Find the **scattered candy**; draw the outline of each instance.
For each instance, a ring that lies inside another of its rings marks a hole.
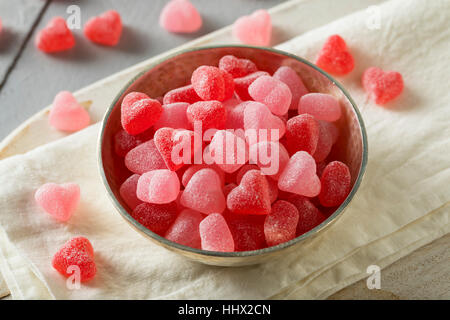
[[[122,102],[121,109],[121,122],[124,129],[131,135],[136,135],[145,131],[151,127],[161,116],[163,110],[159,101],[149,98],[146,94],[138,92],[131,92],[125,96]]]
[[[38,188],[35,194],[35,199],[39,206],[56,219],[63,222],[68,221],[76,209],[80,199],[80,187],[74,183],[67,183],[59,185],[54,183],[47,183]]]
[[[272,31],[272,25],[270,15],[266,10],[261,9],[256,11],[250,15],[241,17],[235,21],[232,32],[234,36],[242,42],[242,43],[259,46],[268,46],[270,42]]]
[[[222,103],[218,101],[201,101],[190,105],[187,110],[187,116],[190,123],[198,122],[201,123],[203,132],[209,129],[215,128],[216,129],[220,129],[224,128],[226,121],[226,110]]]
[[[120,187],[119,192],[121,196],[125,203],[129,206],[131,210],[134,210],[137,206],[141,204],[142,202],[137,196],[137,189],[138,181],[140,177],[140,175],[136,174],[131,175],[127,180],[124,181]]]
[[[53,268],[66,277],[69,277],[77,271],[74,267],[79,267],[80,282],[85,282],[90,280],[95,276],[97,271],[94,259],[94,251],[92,245],[88,239],[84,237],[75,237],[64,244],[61,248],[54,256],[52,262]]]
[[[162,11],[160,15],[159,22],[161,27],[169,31],[175,33],[192,33],[197,31],[201,28],[202,24],[202,20],[201,16],[198,11],[189,0],[172,0],[166,4]]]
[[[166,105],[173,104],[171,103],[183,102],[191,104],[202,100],[197,94],[194,89],[192,85],[188,85],[186,86],[174,89],[166,93],[163,98],[163,104]]]
[[[152,126],[156,130],[163,127],[168,127],[176,129],[186,129],[191,130],[192,126],[188,120],[186,112],[189,105],[188,103],[181,102],[179,103],[174,103],[162,106],[162,112],[161,116],[157,122]]]
[[[204,100],[214,100],[223,101],[231,98],[234,91],[234,82],[232,76],[228,73],[216,67],[212,66],[199,66],[193,73],[191,78],[191,82],[194,89],[198,96]]]
[[[66,91],[62,91],[57,94],[54,99],[51,109],[50,108],[49,121],[50,125],[60,131],[73,132],[78,131],[88,126],[90,122],[90,118],[89,114],[76,100],[74,96],[70,92]]]
[[[309,197],[314,197],[318,195],[321,189],[321,182],[316,173],[316,164],[314,159],[311,155],[304,151],[298,151],[290,159],[284,170],[281,174],[278,181],[278,186],[280,190],[297,194]]]
[[[349,51],[345,42],[339,35],[331,35],[326,41],[324,45],[320,51],[318,57],[316,61],[317,66],[323,69],[327,72],[340,76],[345,75],[351,72],[354,68],[354,61],[353,57]]]
[[[340,205],[346,198],[350,191],[351,187],[351,177],[349,169],[345,164],[339,161],[333,161],[328,164],[323,171],[320,181],[322,187],[319,196],[319,200],[321,205],[325,207],[332,207]]]
[[[251,83],[248,89],[249,94],[255,101],[260,102],[266,105],[274,115],[283,115],[287,113],[291,104],[292,98],[292,94],[288,86],[283,82],[273,77],[267,76],[261,76]]]
[[[262,76],[269,76],[268,72],[262,71],[257,71],[246,76],[234,79],[234,89],[236,93],[242,101],[252,100],[252,98],[249,94],[248,89],[251,84],[258,78]]]
[[[266,241],[269,246],[274,246],[286,242],[295,238],[296,234],[296,230],[299,218],[299,213],[295,206],[287,201],[279,200],[273,204],[271,212],[267,216],[265,220],[264,227],[264,232]]]
[[[258,142],[270,140],[275,141],[279,140],[285,133],[285,124],[280,118],[272,114],[265,104],[257,102],[248,102],[244,111],[244,126],[248,143],[251,145]]]
[[[209,215],[200,222],[199,228],[201,240],[201,247],[203,250],[225,252],[234,252],[234,241],[232,235],[228,226],[225,220],[222,215],[217,213],[214,213]]]
[[[312,229],[321,223],[326,219],[326,216],[320,212],[308,198],[298,195],[292,195],[286,200],[293,204],[297,209],[299,214],[299,218],[296,230],[296,235],[299,236]]]
[[[281,66],[283,67],[278,68],[276,72],[273,75],[273,77],[285,83],[289,88],[292,94],[292,98],[291,103],[289,109],[298,109],[299,100],[301,97],[308,93],[308,91],[303,82],[295,70],[290,67],[286,66]]]
[[[177,199],[180,189],[180,183],[177,174],[171,170],[163,169],[150,171],[145,173],[139,178],[136,192],[138,199],[145,202],[159,204],[169,203]]]
[[[164,204],[143,203],[139,205],[132,211],[131,216],[141,224],[148,229],[161,236],[162,237],[175,220],[177,216],[177,205],[174,201],[170,203]]]
[[[288,120],[286,124],[286,144],[288,151],[292,154],[298,151],[305,151],[313,155],[316,150],[319,137],[319,126],[318,122],[314,118],[314,117],[308,114],[303,114],[294,117]]]
[[[234,172],[247,162],[248,158],[247,144],[244,139],[230,131],[224,130],[218,130],[215,134],[209,146],[210,147],[211,157],[213,158],[216,165],[225,172],[230,173]]]
[[[402,75],[400,73],[393,71],[383,71],[382,69],[375,67],[371,67],[366,69],[362,77],[362,84],[364,89],[368,94],[371,99],[375,101],[375,103],[379,105],[383,105],[394,99],[402,93],[404,86]]]
[[[124,161],[125,161],[125,165],[131,172],[136,173],[141,175],[148,171],[161,169],[165,169],[167,168],[166,164],[161,155],[156,147],[153,139],[141,144],[126,154]]]
[[[93,42],[103,45],[108,46],[113,46],[117,45],[120,39],[122,32],[122,23],[120,15],[117,11],[113,10],[109,10],[98,16],[92,18],[87,21],[84,27],[84,33],[87,38]]]
[[[52,53],[72,49],[75,45],[75,39],[71,31],[67,26],[66,21],[61,17],[54,17],[47,25],[47,26],[38,33],[35,40],[35,44],[38,49],[46,53]]]
[[[257,71],[257,67],[251,60],[245,59],[240,59],[232,55],[226,55],[220,59],[219,64],[219,68],[231,74],[233,78],[238,78],[243,77],[249,74]]]
[[[165,238],[171,241],[187,246],[194,248],[201,249],[201,242],[199,228],[199,224],[204,218],[202,214],[193,210],[187,209],[183,209],[178,216],[175,221],[170,227],[165,234]]]
[[[304,114],[306,113],[312,115],[315,119],[320,120],[328,121],[332,122],[338,120],[341,116],[341,110],[338,100],[331,95],[320,93],[310,93],[301,97],[300,101],[298,105],[298,114]]]

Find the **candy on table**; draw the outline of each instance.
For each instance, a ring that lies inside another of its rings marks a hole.
[[[225,199],[222,188],[222,182],[219,176],[215,170],[208,168],[204,168],[195,173],[189,181],[182,194],[180,200],[182,206],[198,211],[205,214],[218,213],[222,213],[226,206]]]
[[[174,201],[170,203],[164,204],[143,203],[139,205],[132,211],[131,216],[137,221],[141,224],[148,229],[161,236],[162,237],[175,220],[177,215],[177,205]]]
[[[286,146],[289,152],[292,154],[298,151],[305,151],[313,155],[316,150],[318,142],[319,136],[319,124],[312,115],[306,114],[302,114],[289,119],[286,124]]]
[[[259,142],[269,140],[279,140],[285,133],[285,125],[283,120],[272,114],[267,106],[258,102],[249,101],[245,106],[244,115],[244,125],[247,141],[250,145]]]
[[[319,210],[309,199],[303,196],[297,195],[290,195],[286,200],[294,205],[297,209],[299,214],[299,218],[296,231],[296,236],[299,236],[312,229],[321,223],[326,219],[326,216],[322,213]]]
[[[113,10],[109,10],[98,16],[90,18],[86,23],[84,27],[84,33],[87,38],[93,42],[96,43],[107,46],[113,46],[117,45],[120,39],[122,32],[123,27],[122,22],[120,15],[117,11]]]
[[[248,16],[244,16],[237,19],[233,25],[233,29],[232,30],[233,36],[245,44],[260,46],[269,46],[272,32],[272,25],[270,15],[266,10],[260,9]]]
[[[231,191],[232,190],[236,187],[238,186],[234,183],[229,183],[225,185],[223,189],[224,196],[227,197],[228,195]]]
[[[200,66],[192,73],[191,80],[192,85],[194,89],[198,96],[204,100],[214,100],[223,101],[228,99],[232,97],[234,90],[234,83],[233,79],[231,75],[225,71],[213,66]]]
[[[188,106],[187,113],[187,117],[191,124],[197,122],[201,123],[203,132],[209,129],[223,129],[225,125],[226,121],[226,110],[221,102],[212,100],[213,101],[200,101],[192,104]]]
[[[314,153],[313,152],[313,157],[317,163],[325,160],[329,154],[331,150],[333,143],[333,135],[331,130],[329,129],[332,128],[326,125],[327,121],[318,121],[319,129],[319,136],[316,149]]]
[[[34,197],[38,205],[54,218],[63,222],[68,221],[76,209],[80,199],[80,187],[74,183],[57,184],[53,183],[46,183],[36,190]]]
[[[195,164],[188,167],[187,168],[184,172],[181,179],[182,183],[182,184],[185,188],[192,177],[195,173],[202,169],[209,168],[215,170],[219,177],[223,186],[225,183],[225,175],[224,173],[217,165],[213,164]]]
[[[66,91],[61,91],[55,96],[49,115],[49,124],[53,127],[60,131],[73,132],[78,131],[88,126],[90,122],[90,118],[89,114],[85,108],[78,103],[74,96],[70,92]]]
[[[287,201],[279,200],[273,204],[271,212],[267,216],[265,220],[264,227],[264,232],[266,241],[268,246],[274,246],[286,242],[295,238],[297,226],[299,218],[299,214],[297,209],[294,205]]]
[[[328,164],[323,171],[320,181],[321,181],[321,190],[319,196],[319,200],[321,205],[325,207],[332,207],[340,205],[344,201],[348,195],[350,191],[351,187],[351,177],[349,169],[345,164],[339,161],[333,161]]]
[[[79,267],[80,282],[85,282],[90,280],[95,276],[97,271],[94,259],[94,250],[89,240],[84,237],[75,237],[66,242],[54,256],[52,260],[52,265],[58,272],[66,277],[70,277],[76,270],[74,267]]]
[[[114,136],[114,149],[116,154],[121,157],[125,157],[128,152],[139,145],[153,138],[153,130],[150,129],[140,134],[134,136],[127,133],[124,129],[118,131]]]
[[[283,145],[278,142],[270,141],[262,141],[255,144],[251,145],[249,151],[249,155],[250,163],[254,163],[258,166],[262,173],[270,177],[275,180],[278,180],[282,172],[289,161],[289,155],[286,149]]]
[[[226,109],[226,115],[227,113],[225,127],[228,129],[244,129],[244,112],[246,105],[250,102],[239,102],[235,105],[233,105],[229,102],[228,104],[224,103],[224,105]],[[232,102],[235,103],[235,101]]]
[[[139,145],[127,153],[124,160],[125,161],[125,165],[131,172],[136,173],[141,175],[148,171],[167,168],[166,164],[161,155],[156,147],[154,140],[153,139]]]
[[[316,65],[328,72],[340,76],[345,75],[351,72],[354,68],[354,59],[352,55],[348,49],[346,44],[343,38],[338,35],[333,35],[328,38],[320,51],[316,60]]]
[[[287,113],[291,104],[292,98],[292,94],[289,88],[285,83],[281,81],[276,78],[269,76],[261,76],[251,83],[248,89],[249,94],[255,101],[260,102],[266,105],[274,115],[283,115]]]
[[[52,18],[45,28],[38,32],[35,40],[35,44],[38,49],[46,53],[52,53],[72,49],[75,45],[75,39],[71,31],[67,26],[65,19],[61,17]]]
[[[202,214],[193,210],[188,209],[184,209],[179,214],[174,222],[169,228],[166,232],[164,237],[169,240],[180,244],[194,248],[201,249],[201,242],[199,230],[199,224],[205,218]]]
[[[240,59],[232,55],[226,55],[221,58],[219,62],[219,68],[231,74],[233,78],[239,78],[258,71],[256,66],[251,60],[245,59]]]
[[[315,119],[327,121],[331,122],[336,121],[341,117],[341,109],[339,103],[337,99],[331,95],[322,93],[310,93],[301,97],[298,106],[298,114],[308,114],[313,115]]]
[[[203,250],[225,252],[233,252],[235,248],[234,247],[234,241],[231,233],[226,221],[222,215],[218,213],[212,213],[205,218],[200,222],[199,229],[201,240],[201,247]]]
[[[234,79],[234,90],[241,100],[252,100],[252,97],[249,95],[248,90],[249,86],[258,78],[262,76],[269,76],[269,73],[268,73],[264,71],[257,71],[255,72],[250,74],[246,76]]]
[[[215,133],[209,146],[211,154],[215,164],[226,173],[231,173],[237,170],[248,161],[248,146],[244,139],[235,134],[234,132],[226,130],[220,130]]]
[[[119,189],[119,192],[121,197],[125,203],[129,206],[131,210],[133,210],[139,205],[143,202],[137,196],[137,189],[138,181],[140,177],[141,176],[137,174],[133,174],[123,182]]]
[[[145,131],[158,121],[162,113],[162,107],[159,101],[149,98],[146,94],[138,92],[132,92],[127,94],[123,100],[121,106],[121,122],[124,129],[131,135],[136,135]]]
[[[164,105],[162,107],[162,112],[161,116],[157,122],[153,126],[154,130],[164,127],[170,127],[176,129],[186,129],[191,130],[193,125],[188,121],[186,112],[189,104],[184,102],[178,102],[180,103],[175,103]]]
[[[261,249],[267,246],[266,244],[264,232],[264,220],[265,216],[253,215],[239,215],[230,213],[224,216],[227,222],[233,238],[235,246],[235,251],[245,251],[256,250]]]
[[[201,28],[202,24],[202,19],[200,14],[193,4],[188,0],[170,0],[164,7],[160,15],[159,20],[160,26],[170,32],[177,33],[192,33],[197,31]]]
[[[297,151],[290,159],[284,170],[281,174],[278,181],[278,186],[280,190],[305,196],[310,197],[314,197],[318,195],[321,189],[321,182],[316,173],[316,163],[313,157],[305,151]]]
[[[195,135],[194,131],[183,129],[174,129],[165,127],[157,130],[154,136],[154,143],[166,165],[170,170],[175,171],[177,170],[186,164],[190,164],[195,153],[202,147],[201,144],[195,142]]]
[[[383,105],[394,99],[402,93],[404,86],[402,75],[398,72],[392,71],[384,71],[377,67],[370,67],[364,71],[362,78],[362,84],[364,89],[368,94],[371,99],[375,101],[375,103],[379,105]]]
[[[282,66],[277,69],[273,75],[273,77],[285,83],[289,88],[291,92],[292,96],[291,103],[289,109],[298,109],[299,100],[302,96],[308,93],[308,89],[305,86],[302,80],[295,70],[290,67],[286,66]]]
[[[230,192],[227,197],[227,208],[232,212],[238,214],[258,214],[262,215],[270,213],[271,208],[271,200],[268,181],[264,175],[263,176],[259,170],[249,170],[243,177],[239,185]]]
[[[179,179],[176,173],[168,169],[152,170],[145,173],[139,178],[136,192],[138,199],[145,202],[159,204],[169,203],[176,200],[180,191],[180,184]]]

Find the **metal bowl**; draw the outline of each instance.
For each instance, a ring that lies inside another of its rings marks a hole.
[[[285,255],[303,245],[306,240],[311,238],[320,232],[340,217],[351,201],[359,187],[366,167],[368,150],[366,133],[362,118],[352,98],[339,83],[326,73],[311,63],[297,56],[281,51],[269,48],[233,45],[196,48],[182,51],[155,63],[128,83],[112,102],[104,117],[98,144],[98,156],[100,173],[108,195],[119,213],[126,221],[146,238],[159,245],[193,260],[207,264],[223,266],[236,266],[256,264]],[[312,92],[318,92],[329,93],[339,100],[344,114],[337,123],[340,129],[340,136],[333,148],[332,153],[333,158],[345,162],[349,167],[352,178],[352,189],[345,201],[322,223],[308,232],[288,242],[259,250],[239,252],[219,252],[199,250],[172,242],[154,233],[140,224],[129,215],[130,209],[121,198],[119,194],[120,185],[131,173],[124,167],[123,160],[115,155],[114,151],[113,136],[121,129],[120,108],[123,97],[130,92],[135,91],[143,92],[152,97],[162,96],[169,90],[188,84],[193,71],[200,65],[217,65],[221,57],[228,54],[243,58],[247,58],[255,62],[259,69],[273,73],[279,66],[289,66],[298,72],[306,86]]]

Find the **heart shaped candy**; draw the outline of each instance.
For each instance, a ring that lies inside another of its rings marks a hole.
[[[161,26],[162,27],[170,32],[179,33],[191,33],[196,31],[200,29],[202,25],[202,19],[197,9],[193,6],[191,2],[187,0],[173,0],[166,4],[161,13],[159,21]]]
[[[305,151],[312,155],[316,150],[318,142],[319,136],[319,125],[313,116],[307,114],[303,114],[294,117],[288,120],[286,124],[286,144],[288,151],[292,154],[298,151]]]
[[[247,102],[244,112],[244,127],[248,143],[251,145],[258,142],[265,141],[278,141],[284,134],[286,129],[283,120],[272,114],[265,104],[257,102]]]
[[[77,206],[80,199],[80,189],[78,185],[74,183],[68,183],[59,185],[54,183],[47,183],[38,188],[35,194],[35,199],[39,206],[40,206],[48,213],[58,220],[64,222],[70,219]]]
[[[141,175],[148,171],[160,169],[166,169],[167,167],[160,153],[156,147],[153,139],[139,145],[127,153],[124,160],[126,167],[132,172]]]
[[[249,74],[257,71],[257,67],[251,60],[245,59],[240,59],[232,55],[225,55],[220,59],[219,64],[219,68],[227,72],[233,76],[233,78],[237,78],[245,76]]]
[[[93,42],[103,45],[108,46],[115,46],[119,42],[122,32],[122,23],[121,18],[118,12],[114,10],[110,10],[98,16],[92,18],[87,21],[84,27],[84,33],[87,38]]]
[[[90,117],[88,111],[79,104],[71,93],[67,91],[62,91],[55,96],[49,116],[49,122],[51,126],[59,130],[69,132],[74,132],[82,129],[88,126],[90,122]]]
[[[330,73],[337,75],[344,75],[350,73],[354,68],[354,59],[349,51],[345,42],[343,38],[338,35],[331,35],[326,41],[319,53],[316,63],[319,67]]]
[[[266,105],[274,115],[284,116],[287,113],[291,104],[292,98],[292,94],[287,84],[278,79],[274,77],[268,76],[261,76],[251,83],[248,89],[249,94],[254,100],[262,103]]]
[[[380,105],[383,105],[399,96],[403,90],[404,86],[402,75],[400,73],[393,71],[383,71],[382,69],[375,67],[370,67],[363,73],[362,80],[362,84],[364,89],[375,102]]]
[[[263,46],[267,46],[269,45],[272,32],[272,25],[270,15],[266,10],[261,9],[256,11],[250,15],[241,17],[234,22],[232,33],[233,31],[233,35],[243,43],[252,45]]]
[[[218,130],[215,134],[209,146],[211,154],[213,158],[215,163],[224,171],[228,173],[234,172],[247,162],[248,158],[248,147],[244,139],[238,136],[232,132],[227,130]]]
[[[145,202],[160,204],[169,203],[177,199],[180,189],[180,184],[179,179],[176,173],[167,169],[160,169],[158,170],[153,170],[145,173],[139,178],[136,191],[138,199]]]
[[[138,92],[131,92],[125,96],[122,102],[121,109],[121,122],[124,129],[131,135],[136,135],[145,131],[158,121],[162,113],[162,108],[161,103],[157,100],[149,98],[146,94]]]
[[[222,103],[218,101],[201,101],[190,105],[187,110],[187,116],[190,123],[194,125],[195,122],[201,124],[203,132],[209,129],[222,129],[226,122],[226,110]]]
[[[51,53],[71,49],[75,44],[75,39],[71,31],[67,26],[66,22],[63,18],[59,17],[54,17],[47,25],[47,26],[38,33],[35,40],[35,44],[39,50],[47,53]]]

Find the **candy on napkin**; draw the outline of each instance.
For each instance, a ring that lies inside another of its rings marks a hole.
[[[292,98],[292,94],[289,88],[285,83],[281,81],[276,78],[269,76],[259,76],[256,80],[252,82],[248,89],[249,94],[255,101],[260,102],[266,105],[274,115],[283,115],[287,113],[291,104]]]
[[[145,131],[151,127],[156,121],[158,121],[162,113],[162,107],[159,101],[149,98],[146,94],[138,92],[131,92],[125,96],[122,102],[121,109],[121,122],[124,129],[131,135],[136,135]]]
[[[321,189],[321,182],[316,173],[316,164],[314,159],[311,155],[304,151],[297,151],[290,159],[284,170],[281,174],[278,181],[278,186],[280,190],[305,196],[310,197],[314,197],[318,195]]]
[[[287,151],[283,145],[278,142],[270,141],[262,141],[252,145],[249,150],[249,155],[250,163],[254,163],[257,164],[263,174],[270,176],[273,180],[278,180],[281,173],[289,161],[289,155]]]
[[[261,103],[251,101],[246,104],[244,112],[244,126],[247,142],[251,145],[258,142],[270,140],[275,141],[279,140],[285,133],[285,125],[283,120],[271,113],[267,106]]]
[[[205,214],[218,213],[222,213],[226,207],[224,194],[222,188],[222,182],[219,176],[215,170],[208,168],[202,169],[195,173],[189,181],[182,194],[180,200],[182,206],[198,211]]]
[[[121,197],[126,204],[133,210],[139,205],[143,202],[137,197],[137,189],[138,181],[140,177],[141,176],[137,174],[133,174],[123,182],[119,189],[119,192]]]
[[[192,73],[191,80],[192,85],[194,89],[198,96],[204,100],[214,100],[223,101],[231,98],[234,91],[234,83],[233,79],[231,75],[225,71],[213,66],[200,66]]]
[[[161,236],[162,237],[175,220],[177,215],[177,206],[176,202],[170,202],[172,203],[163,204],[143,203],[139,205],[132,211],[131,216],[137,221],[141,224],[148,229]]]
[[[197,31],[201,28],[202,24],[202,19],[200,14],[193,4],[188,0],[170,0],[164,7],[160,15],[159,20],[160,26],[170,32],[177,33],[192,33]]]
[[[225,176],[224,172],[216,165],[214,164],[208,165],[210,164],[196,164],[189,166],[184,172],[181,179],[182,183],[182,184],[185,188],[192,177],[195,173],[202,169],[209,168],[215,170],[219,177],[222,183],[222,186],[225,182]]]
[[[294,205],[297,209],[299,214],[299,218],[296,230],[296,236],[299,236],[312,229],[321,223],[326,219],[326,216],[320,212],[318,208],[307,198],[303,196],[297,195],[290,195],[286,200]]]
[[[159,204],[169,203],[176,200],[180,191],[180,184],[179,179],[176,173],[168,169],[152,170],[145,173],[139,178],[136,192],[138,199],[145,202]]]
[[[317,144],[317,148],[313,154],[313,158],[314,158],[316,162],[321,162],[325,160],[329,154],[331,150],[333,143],[333,135],[330,127],[326,124],[328,122],[324,121],[318,121],[319,129],[319,136]]]
[[[286,66],[280,66],[273,75],[273,77],[285,83],[289,88],[292,94],[292,98],[291,103],[289,109],[298,109],[299,100],[302,96],[308,93],[308,91],[304,84],[302,80],[295,70],[290,67]]]
[[[186,112],[189,104],[184,102],[175,103],[164,105],[162,107],[162,112],[161,116],[157,122],[153,126],[154,130],[164,127],[170,127],[176,129],[186,129],[191,130],[192,126],[188,120]]]
[[[202,214],[193,210],[187,209],[183,209],[177,217],[173,224],[170,226],[165,235],[165,238],[171,241],[187,246],[194,248],[201,249],[201,242],[199,230],[199,224],[205,218]]]
[[[321,181],[321,190],[319,196],[319,200],[321,205],[325,207],[332,207],[340,205],[344,201],[348,195],[350,191],[351,187],[351,177],[349,169],[345,164],[339,161],[333,161],[328,164],[323,171],[320,181]]]
[[[122,21],[120,15],[117,11],[113,10],[109,10],[98,16],[90,18],[86,23],[84,27],[84,33],[87,38],[93,42],[103,45],[108,46],[113,46],[117,45],[120,39],[122,32]]]
[[[61,91],[55,96],[49,115],[49,121],[50,125],[60,131],[73,132],[78,131],[88,126],[90,122],[90,118],[89,114],[86,109],[81,106],[76,100],[74,96],[70,92],[66,91]]]
[[[222,215],[218,213],[214,213],[209,215],[200,222],[199,228],[201,240],[201,247],[203,250],[225,252],[234,252],[234,241],[231,233],[226,221]]]
[[[299,218],[299,214],[297,209],[294,205],[287,201],[279,200],[273,204],[271,211],[267,216],[265,220],[264,227],[264,232],[266,241],[269,246],[274,246],[286,242],[295,238],[296,234],[296,230]]]
[[[75,39],[71,31],[67,26],[66,21],[61,17],[52,18],[45,28],[38,32],[35,40],[35,44],[38,49],[44,52],[49,53],[57,52],[61,51],[68,50],[75,46]]]
[[[209,147],[211,156],[214,160],[215,164],[226,173],[230,173],[234,172],[247,162],[248,158],[248,147],[244,139],[235,134],[234,132],[226,130],[219,130],[214,135]]]
[[[289,119],[286,124],[286,146],[289,152],[292,154],[298,151],[305,151],[313,155],[316,150],[318,142],[319,136],[319,124],[312,115],[306,114],[302,114]]]
[[[80,187],[74,183],[57,184],[53,183],[46,183],[37,189],[34,197],[38,205],[54,218],[63,222],[68,221],[76,209],[80,199]]]
[[[252,97],[249,95],[248,90],[249,86],[258,78],[262,76],[269,76],[269,73],[268,73],[264,71],[257,71],[246,76],[234,79],[234,89],[239,98],[244,101],[248,100],[252,100]]]
[[[235,38],[246,44],[260,46],[268,46],[270,42],[272,31],[272,25],[270,15],[266,10],[260,9],[248,16],[244,16],[237,19],[233,25],[232,33]]]
[[[331,95],[322,93],[310,93],[301,97],[298,106],[298,114],[308,114],[313,115],[315,119],[327,121],[332,122],[338,120],[341,116],[341,109],[339,103],[337,99]]]
[[[271,209],[271,200],[268,181],[264,175],[263,176],[259,170],[250,170],[243,176],[239,186],[233,189],[227,196],[227,206],[230,211],[237,214],[250,214],[261,215],[268,214]]]
[[[156,147],[154,140],[153,139],[139,145],[126,154],[125,159],[125,165],[131,172],[136,173],[141,175],[146,172],[153,170],[161,169],[165,169],[167,168],[166,164],[161,155]]]
[[[364,71],[362,78],[362,84],[364,89],[368,94],[371,99],[375,101],[375,103],[379,105],[383,105],[394,99],[402,93],[404,86],[402,75],[400,73],[393,71],[383,71],[382,69],[375,67],[370,67]]]
[[[52,260],[52,265],[58,272],[66,277],[73,275],[77,271],[73,268],[78,266],[79,270],[80,281],[85,282],[90,280],[95,276],[97,271],[94,259],[94,251],[92,245],[88,239],[84,237],[75,237],[65,243],[55,255]]]
[[[199,101],[202,100],[197,94],[194,89],[192,85],[185,85],[187,86],[180,87],[169,91],[164,95],[163,100],[163,104],[166,105],[179,102],[183,102],[191,104]]]
[[[190,105],[187,110],[187,117],[191,124],[197,122],[201,123],[203,132],[209,129],[215,128],[216,129],[220,129],[224,128],[226,121],[226,110],[221,102],[212,100],[213,101],[201,101]]]
[[[251,60],[238,58],[232,55],[226,55],[221,58],[219,62],[219,68],[231,74],[233,78],[243,77],[249,74],[257,71],[257,67]]]
[[[266,247],[264,232],[264,220],[265,216],[251,215],[239,215],[230,213],[224,217],[227,222],[233,238],[235,246],[235,251],[248,251],[261,249]]]
[[[348,49],[346,44],[343,38],[338,35],[333,35],[328,38],[320,51],[316,60],[316,64],[327,72],[340,76],[345,75],[351,72],[354,68],[354,59],[352,55]]]

